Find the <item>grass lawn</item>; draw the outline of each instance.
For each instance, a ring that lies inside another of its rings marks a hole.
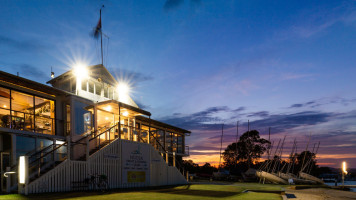
[[[86,200],[131,199],[143,199],[147,200],[154,199],[163,199],[167,200],[174,199],[200,199],[226,199],[263,200],[277,200],[282,199],[280,195],[275,193],[242,192],[247,189],[256,190],[279,191],[283,190],[282,186],[270,185],[266,185],[243,183],[237,183],[239,184],[227,185],[203,184],[189,185],[157,189],[135,190],[137,191],[130,190],[112,191],[104,194],[96,192],[79,192],[57,193],[53,193],[25,196],[16,194],[6,195],[0,195],[0,200],[9,199],[27,200],[28,199],[47,199]]]

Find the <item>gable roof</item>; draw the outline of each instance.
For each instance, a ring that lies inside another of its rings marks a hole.
[[[88,67],[89,76],[95,79],[99,79],[100,78],[102,82],[109,84],[114,86],[118,84],[118,82],[116,80],[106,68],[101,64],[97,64],[99,65],[93,65]],[[74,69],[72,69],[48,81],[47,83],[49,83],[53,85],[56,82],[64,78],[68,77],[72,77]]]
[[[18,76],[2,71],[0,71],[0,81],[2,81],[30,89],[38,91],[52,95],[56,95],[63,94],[61,95],[69,94],[68,92],[45,85],[41,83],[37,82]]]

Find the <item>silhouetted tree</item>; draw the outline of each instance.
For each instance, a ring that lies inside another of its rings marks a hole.
[[[246,163],[249,169],[253,163],[253,161],[255,161],[259,159],[267,149],[270,144],[270,141],[266,140],[267,139],[260,138],[259,132],[256,130],[246,131],[243,135],[241,135],[238,142],[237,143],[233,143],[229,145],[228,146],[223,153],[224,163],[226,167],[230,168],[236,165],[238,161],[242,162],[246,162]]]

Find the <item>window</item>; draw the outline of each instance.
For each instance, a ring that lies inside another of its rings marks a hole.
[[[81,87],[81,88],[83,91],[87,91],[87,80],[82,80]]]
[[[16,136],[16,156],[17,158],[22,155],[24,155],[29,152],[34,151],[36,147],[36,143],[35,138],[28,137]]]
[[[55,135],[55,102],[51,100],[20,92],[13,90],[7,89],[0,87],[0,127],[10,128],[20,130],[33,131],[41,133]]]
[[[34,109],[33,105],[34,101],[34,96],[12,90],[11,93],[11,113],[12,117],[11,122],[11,128],[19,130],[33,130],[34,114]]]
[[[90,80],[88,86],[89,84],[89,91],[90,93],[94,93],[94,83],[91,81]]]
[[[108,98],[108,90],[109,88],[108,87],[104,87],[104,97]]]
[[[101,95],[101,91],[102,87],[101,83],[97,83],[96,85],[95,83],[95,93],[100,96]]]
[[[71,92],[74,93],[76,92],[76,83],[74,79],[71,81]]]
[[[35,121],[36,119],[35,126],[35,131],[41,133],[54,135],[54,120],[55,116],[54,109],[54,101],[43,98],[37,97],[35,97]]]
[[[10,91],[9,89],[1,88],[0,86],[0,127],[4,127],[9,128],[10,126]]]
[[[109,99],[113,99],[113,91],[112,87],[109,87],[108,90],[108,94],[109,92],[108,97]]]

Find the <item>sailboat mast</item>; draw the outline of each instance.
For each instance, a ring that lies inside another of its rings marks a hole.
[[[221,157],[222,145],[223,135],[224,131],[223,133],[224,129],[224,124],[222,124],[222,128],[221,141],[220,155],[219,164],[219,171],[220,169]]]
[[[238,128],[239,124],[239,121],[237,121],[237,130],[236,137],[236,141],[235,145],[236,143],[235,148],[236,146],[235,151],[236,154],[235,157],[236,155],[235,168],[237,164],[237,153],[238,149],[237,145],[238,139],[238,134],[239,134],[238,130],[239,126]]]

